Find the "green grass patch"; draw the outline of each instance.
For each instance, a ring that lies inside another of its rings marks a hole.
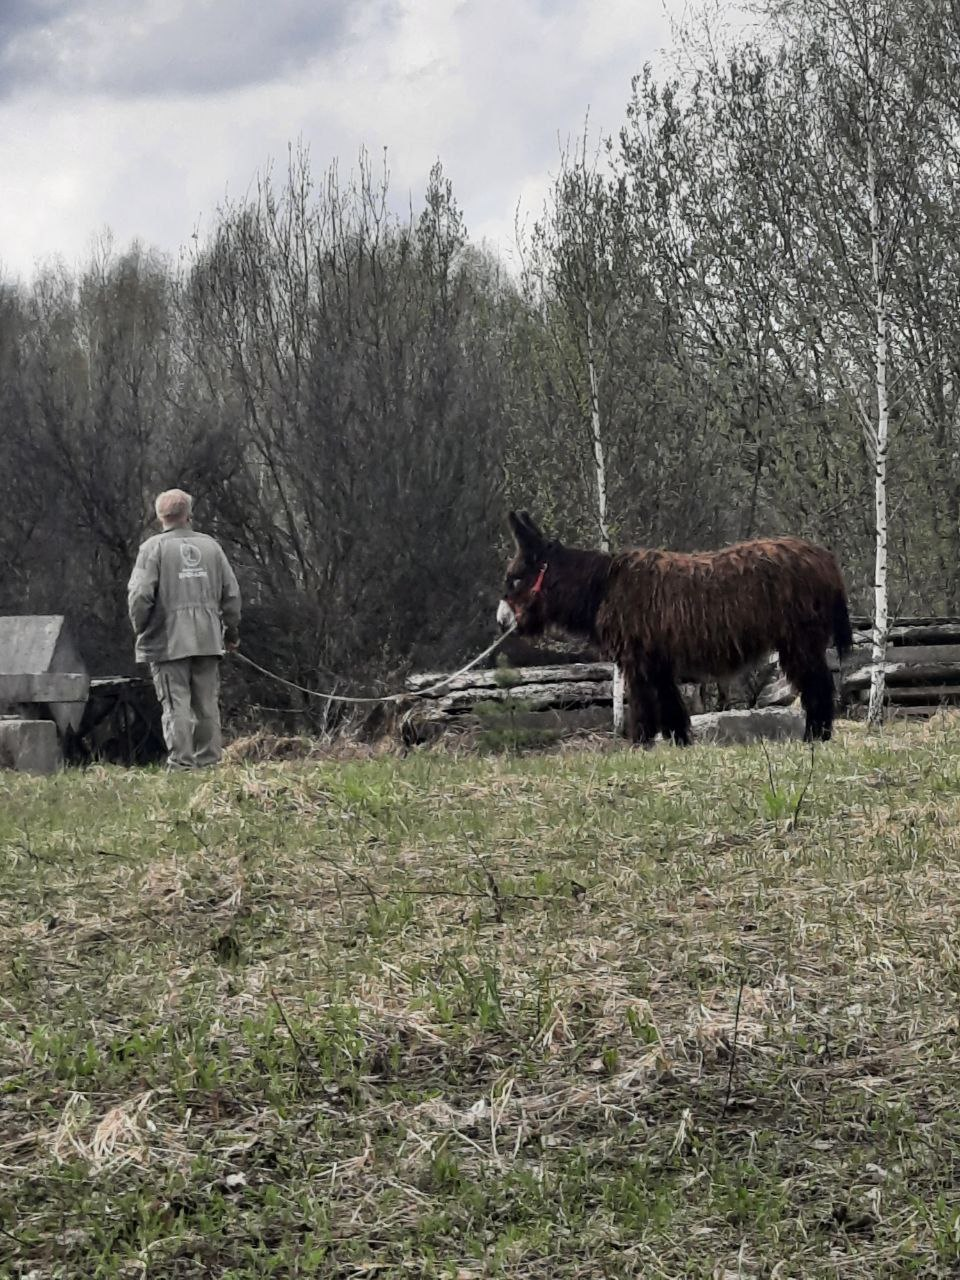
[[[960,1268],[960,727],[942,720],[870,738],[853,726],[813,755],[799,744],[714,748],[449,755],[233,766],[198,778],[99,768],[43,780],[0,774],[0,1275],[41,1280],[152,1277],[685,1277],[949,1276]]]

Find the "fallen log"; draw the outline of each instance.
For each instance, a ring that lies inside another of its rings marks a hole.
[[[421,673],[409,676],[405,682],[406,691],[422,702],[442,702],[444,706],[460,707],[461,702],[452,695],[463,695],[468,700],[481,701],[489,694],[515,694],[518,703],[527,697],[527,690],[534,690],[540,697],[541,687],[561,689],[569,685],[587,683],[605,687],[612,680],[612,665],[604,663],[590,663],[565,666],[473,671],[450,678],[439,672]],[[731,682],[751,672],[748,666],[744,671],[723,677],[705,675],[699,678],[681,678],[678,682],[681,694],[688,701],[698,702],[700,685]],[[787,691],[785,679],[774,662],[772,673],[765,687],[772,692],[765,705],[791,702],[796,694]],[[835,650],[828,650],[828,663],[835,672],[839,668]],[[597,702],[610,701],[606,688],[597,691]],[[856,659],[866,662],[870,651],[864,650]]]
[[[603,663],[590,663],[565,666],[547,667],[508,668],[497,670],[476,670],[448,679],[443,672],[412,675],[405,681],[407,690],[425,698],[443,698],[456,691],[508,690],[533,685],[557,685],[569,682],[609,682],[612,678],[612,665]],[[442,687],[433,692],[430,687],[442,683]]]
[[[512,704],[520,711],[528,711],[612,705],[612,681],[572,681],[528,684],[519,689],[502,688],[464,689],[433,698],[419,700],[410,713],[418,720],[429,721],[474,712],[480,705],[494,703],[507,707]]]
[[[589,707],[608,707],[612,705],[612,680],[563,680],[559,681],[528,683],[514,687],[470,687],[428,697],[410,697],[408,715],[424,723],[472,713],[482,704],[496,704],[505,708],[513,706],[518,712],[573,709]],[[696,714],[700,706],[697,685],[680,684],[681,695],[690,710]],[[792,693],[788,701],[795,700]]]

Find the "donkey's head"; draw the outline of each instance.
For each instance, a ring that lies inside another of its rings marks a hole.
[[[515,622],[519,634],[541,635],[547,621],[544,594],[550,552],[554,545],[548,542],[527,511],[509,513],[508,520],[516,542],[516,550],[506,569],[504,594],[497,611],[497,621],[503,630]]]

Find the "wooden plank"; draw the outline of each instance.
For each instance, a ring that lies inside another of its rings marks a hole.
[[[950,645],[920,645],[891,647],[888,652],[886,665],[889,673],[892,668],[907,668],[915,665],[918,671],[923,667],[956,667],[960,673],[960,645]],[[871,652],[869,648],[853,650],[853,656],[859,658],[862,666],[853,670],[845,679],[845,683],[857,676],[872,665],[870,660]]]
[[[917,625],[908,625],[896,626],[890,630],[889,638],[895,645],[918,644],[923,645],[949,643],[960,643],[960,623],[941,623],[921,626]]]
[[[886,694],[887,701],[898,704],[911,703],[924,703],[935,704],[941,701],[949,703],[960,702],[960,677],[956,684],[941,684],[937,685],[921,684],[905,686],[899,685],[890,686]],[[869,701],[869,685],[855,691],[855,700],[865,706]]]
[[[899,663],[945,663],[960,666],[960,644],[911,645],[895,646],[889,649],[889,661]],[[870,660],[870,649],[865,653],[865,664]]]
[[[960,644],[960,624],[943,624],[929,627],[907,626],[891,628],[888,634],[888,647],[896,647],[913,644],[924,646],[938,644]],[[872,647],[873,637],[870,631],[855,630],[853,634],[854,646]]]
[[[911,645],[917,646],[921,649],[930,649],[938,645],[951,645],[960,646],[960,626],[943,626],[941,627],[896,627],[891,630],[887,648],[896,649],[898,654],[904,649]],[[873,649],[873,636],[867,631],[854,631],[854,645],[869,649]]]
[[[925,616],[901,615],[890,620],[890,626],[895,629],[900,627],[917,628],[922,628],[960,625],[960,617],[936,615]],[[865,615],[850,615],[852,629],[866,632],[872,630],[874,621],[872,617]]]
[[[889,684],[911,684],[918,685],[925,681],[930,680],[943,682],[960,678],[960,663],[934,662],[927,663],[890,661],[884,664],[886,680]],[[845,692],[868,685],[871,680],[872,666],[865,666],[845,675],[841,682],[841,687]]]
[[[904,615],[895,617],[892,621],[893,625],[912,626],[919,626],[923,627],[937,625],[959,623],[960,619],[956,616],[946,616],[940,615],[930,616],[924,615],[920,616]]]
[[[143,690],[153,687],[152,677],[147,676],[136,676],[132,677],[93,677],[90,682],[90,693],[102,693],[132,689]]]
[[[435,693],[421,696],[442,697],[455,691],[468,689],[477,690],[502,689],[506,687],[504,682],[507,678],[514,687],[545,684],[555,685],[565,682],[608,681],[612,680],[612,665],[603,663],[591,663],[562,666],[514,668],[472,671],[451,680]],[[411,675],[406,681],[406,688],[412,692],[420,692],[447,679],[446,672]]]
[[[960,665],[960,646],[887,646],[887,662],[905,665],[920,663],[924,665],[935,664]],[[827,667],[834,672],[840,671],[853,673],[872,665],[872,644],[857,644],[844,655],[842,664],[839,663],[835,650],[828,649],[826,655]],[[941,648],[956,649],[956,659],[945,659],[937,653]],[[932,650],[933,656],[929,656]]]
[[[85,674],[74,673],[46,672],[34,674],[0,674],[0,704],[6,705],[21,704],[82,703],[86,701],[89,687],[89,679]]]

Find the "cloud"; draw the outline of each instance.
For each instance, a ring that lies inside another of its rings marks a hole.
[[[0,17],[0,89],[8,94],[18,88],[46,88],[71,97],[99,93],[118,97],[185,94],[208,95],[245,85],[268,83],[301,69],[317,58],[337,53],[348,37],[352,0],[199,0],[79,0],[70,6],[64,0],[2,0],[13,8]],[[390,6],[366,0],[388,25]]]
[[[18,36],[22,36],[55,21],[68,11],[69,0],[4,0],[4,4],[0,8],[0,49],[4,48]]]
[[[290,142],[305,141],[317,174],[339,156],[341,173],[355,165],[361,144],[378,160],[386,147],[394,206],[419,205],[431,163],[441,159],[473,239],[485,237],[509,259],[517,201],[529,216],[537,214],[563,143],[581,132],[589,108],[591,135],[617,131],[623,121],[632,77],[670,35],[663,11],[646,0],[389,0],[188,0],[144,0],[135,7],[115,0],[72,0],[69,19],[53,5],[42,22],[19,0],[19,21],[13,22],[8,0],[0,1],[14,43],[56,37],[47,51],[47,71],[33,73],[0,100],[0,166],[5,188],[0,205],[0,267],[27,277],[42,260],[61,253],[71,265],[87,255],[93,236],[109,225],[119,246],[135,237],[175,255],[199,225],[201,236],[211,227],[219,201],[243,197],[271,158],[282,170]],[[219,50],[226,13],[230,15],[230,40]],[[171,50],[193,48],[173,67]],[[87,68],[81,77],[63,69],[81,63]]]

